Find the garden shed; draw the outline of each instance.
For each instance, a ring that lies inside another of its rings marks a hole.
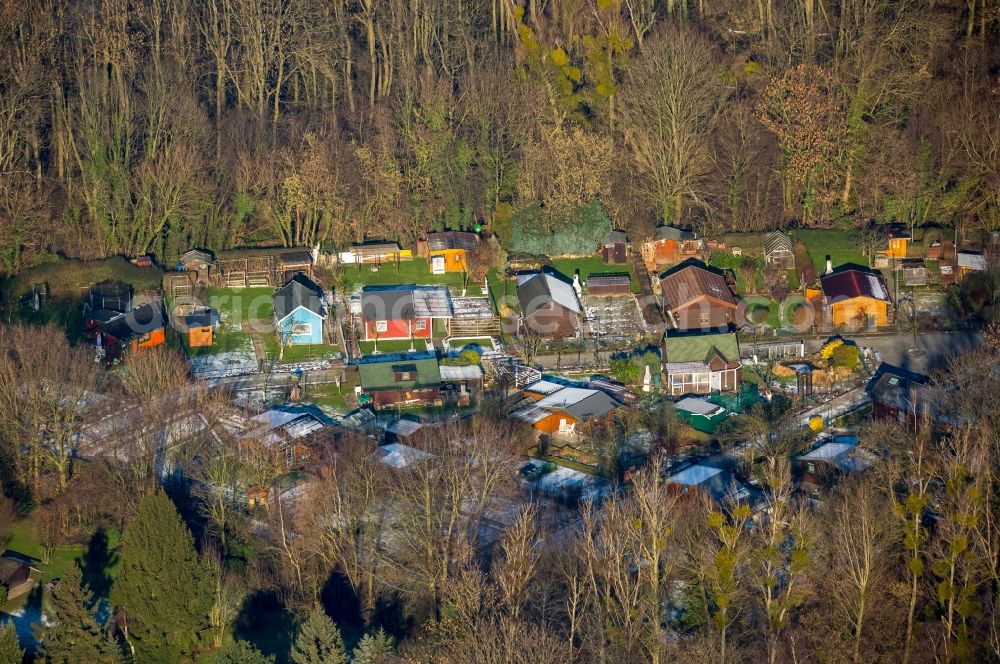
[[[608,274],[592,274],[588,277],[587,282],[588,294],[597,297],[626,296],[630,295],[631,291],[630,275],[626,273],[610,273]]]

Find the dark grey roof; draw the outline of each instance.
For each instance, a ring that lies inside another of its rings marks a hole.
[[[113,319],[99,328],[102,333],[121,341],[125,341],[130,339],[164,327],[165,319],[162,307],[158,302],[139,307]]]
[[[353,254],[368,257],[397,253],[401,250],[397,242],[391,242],[374,241],[356,244],[351,245],[350,250]]]
[[[595,390],[593,394],[575,403],[567,405],[564,410],[581,422],[585,422],[593,419],[602,417],[620,406],[618,402],[605,392],[600,390]]]
[[[820,276],[821,285],[825,296],[835,302],[856,297],[866,297],[889,302],[890,297],[883,275],[878,271],[862,266],[849,265],[838,267],[834,272]]]
[[[98,323],[106,323],[124,314],[120,311],[109,309],[97,309],[90,312],[86,315],[86,320]]]
[[[219,319],[218,313],[215,309],[209,308],[191,313],[185,316],[183,320],[184,325],[189,328],[216,326]]]
[[[887,232],[890,237],[900,239],[907,239],[911,238],[911,233],[909,225],[905,223],[900,223],[891,223],[887,225]]]
[[[689,230],[686,230],[671,226],[658,226],[655,231],[654,239],[658,241],[667,240],[671,240],[679,242],[683,241],[696,239],[695,233]]]
[[[278,258],[283,265],[304,265],[312,263],[312,256],[310,252],[303,250],[296,251],[293,251],[281,253]]]
[[[882,362],[867,385],[866,389],[873,401],[906,412],[912,412],[913,406],[922,411],[921,405],[926,406],[930,396],[929,380],[927,376]]]
[[[322,289],[313,281],[301,273],[294,276],[273,294],[272,299],[275,319],[280,322],[296,309],[301,306],[322,317],[326,317],[326,311]]]
[[[654,239],[658,241],[666,240],[681,241],[682,233],[681,229],[671,226],[658,226],[655,231]]]
[[[475,233],[460,231],[441,231],[443,232],[429,233],[427,236],[427,246],[430,251],[437,251],[455,249],[471,250],[477,246],[478,238]]]
[[[575,313],[579,313],[581,309],[578,298],[571,282],[567,281],[565,277],[550,268],[547,268],[540,272],[519,276],[516,292],[522,312],[526,316],[530,316],[549,303],[554,303]]]
[[[630,283],[630,275],[627,273],[602,273],[604,274],[591,273],[587,278],[588,287],[616,285],[624,285],[628,286]]]
[[[367,321],[394,320],[411,320],[417,318],[449,318],[454,314],[449,289],[443,286],[420,286],[409,284],[405,285],[367,286],[361,292],[361,311],[363,319]]]
[[[627,242],[627,237],[625,231],[616,229],[608,232],[602,243],[604,246]]]

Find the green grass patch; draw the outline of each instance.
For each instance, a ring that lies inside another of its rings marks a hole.
[[[794,240],[802,242],[807,248],[818,274],[822,274],[825,269],[827,254],[831,257],[834,267],[847,263],[867,265],[868,261],[856,244],[854,233],[847,231],[827,229],[800,229],[793,232]]]
[[[57,547],[52,553],[48,564],[42,564],[43,551],[41,546],[34,537],[30,519],[24,519],[14,525],[11,538],[8,542],[6,548],[11,551],[34,560],[33,566],[41,570],[40,582],[44,584],[54,579],[60,578],[64,571],[69,565],[82,556],[87,548],[81,544],[67,544]]]
[[[188,357],[197,357],[252,349],[252,340],[248,333],[225,326],[220,326],[214,336],[213,345],[208,347],[189,347],[184,341],[184,350]]]
[[[254,287],[250,288],[206,288],[202,293],[202,300],[205,305],[218,309],[221,322],[248,331],[248,323],[257,322],[270,325],[273,321],[273,314],[272,297],[274,289],[267,287]]]
[[[747,306],[747,316],[753,323],[760,324],[765,324],[772,328],[777,329],[781,327],[780,305],[772,299],[758,296],[750,299]]]
[[[129,284],[137,291],[154,291],[160,288],[163,272],[157,267],[141,268],[134,265],[124,258],[119,256],[97,261],[62,260],[46,264],[27,270],[5,282],[3,286],[4,297],[9,301],[30,291],[32,285],[46,283],[51,291],[82,290],[102,281],[110,279],[118,280]]]
[[[285,346],[281,362],[288,364],[308,361],[328,359],[340,352],[339,346],[335,344],[299,344]],[[280,348],[277,336],[273,333],[268,333],[261,336],[265,350],[270,357],[277,361],[279,356]]]
[[[392,339],[390,340],[381,340],[377,342],[371,341],[360,341],[359,343],[362,354],[373,354],[376,349],[381,353],[398,353],[411,351],[411,341],[407,339]],[[412,343],[412,348],[419,352],[427,350],[423,339],[414,339]]]
[[[398,263],[389,262],[378,265],[365,264],[359,267],[353,265],[344,267],[343,274],[346,290],[351,291],[357,286],[374,285],[390,285],[412,283],[424,285],[445,285],[460,294],[466,276],[460,272],[452,272],[436,275],[431,273],[427,259],[416,258]],[[482,295],[482,285],[469,279],[467,295]]]
[[[35,311],[32,306],[15,303],[10,307],[10,321],[41,326],[51,324],[65,331],[67,336],[71,343],[77,343],[83,340],[83,329],[84,325],[83,312],[84,292],[81,292],[79,297],[64,295],[55,296],[41,301],[39,310]]]
[[[302,400],[304,402],[316,404],[320,409],[329,414],[344,415],[351,410],[347,400],[349,396],[353,397],[353,387],[344,384],[339,389],[335,383],[311,386],[307,382]]]
[[[723,252],[714,252],[709,257],[708,261],[709,265],[722,270],[731,272],[736,278],[738,294],[743,295],[748,294],[747,284],[741,267],[743,263],[752,261],[757,267],[754,277],[754,291],[758,293],[762,291],[764,286],[763,272],[760,268],[760,262],[757,258],[745,256],[736,256]]]
[[[586,282],[591,274],[614,273],[628,273],[630,277],[631,292],[640,293],[639,283],[633,271],[632,263],[617,265],[606,264],[598,255],[580,258],[558,258],[550,261],[550,265],[563,274],[571,279],[576,271],[580,271],[580,280]]]

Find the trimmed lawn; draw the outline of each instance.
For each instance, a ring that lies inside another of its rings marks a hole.
[[[348,413],[351,409],[347,402],[347,397],[354,394],[352,386],[344,385],[338,389],[335,383],[311,386],[307,382],[302,401],[314,403],[322,410],[331,414],[342,415]]]
[[[32,591],[21,595],[0,606],[0,613],[19,614],[14,620],[24,645],[34,643],[29,630],[24,629],[25,625],[37,621],[41,611],[48,605],[48,591],[46,584],[61,577],[69,566],[80,560],[85,582],[100,596],[104,596],[109,590],[120,564],[120,556],[113,551],[120,543],[118,532],[104,531],[104,538],[94,537],[89,544],[67,544],[57,547],[52,553],[48,564],[41,563],[42,549],[34,537],[30,517],[14,524],[11,537],[6,546],[0,548],[0,553],[4,550],[32,559],[32,567],[40,571],[31,571],[31,578],[38,584]]]
[[[591,274],[614,273],[629,273],[631,282],[631,292],[640,293],[639,283],[633,271],[633,263],[618,265],[606,264],[599,256],[590,256],[592,257],[556,259],[550,260],[550,265],[563,274],[571,279],[577,269],[580,273],[580,279],[585,282]]]
[[[209,347],[190,348],[182,341],[185,353],[190,358],[240,352],[252,347],[251,329],[259,330],[265,337],[274,333],[270,332],[273,323],[273,309],[271,301],[273,289],[264,287],[252,288],[205,288],[202,294],[203,304],[218,309],[221,324],[215,335],[214,344]]]
[[[205,289],[203,293],[203,302],[208,306],[217,308],[222,322],[242,329],[246,333],[248,323],[255,322],[265,324],[269,327],[273,325],[273,308],[271,299],[275,289],[267,287],[240,288],[239,289],[211,288]]]
[[[748,306],[747,311],[747,316],[755,322],[763,323],[774,329],[778,329],[781,324],[780,317],[779,304],[768,297],[766,302],[754,303]]]
[[[465,275],[459,272],[453,272],[437,275],[431,273],[427,260],[422,258],[415,258],[411,260],[401,261],[397,266],[393,261],[379,265],[365,264],[360,267],[348,266],[343,269],[344,282],[349,292],[356,286],[367,285],[390,285],[412,283],[423,285],[446,285],[460,295]],[[469,279],[467,295],[482,295],[482,285]]]
[[[868,261],[855,242],[854,232],[828,229],[800,229],[793,231],[792,236],[795,241],[801,241],[807,248],[818,274],[823,274],[826,262],[826,255],[830,256],[834,267],[847,263],[853,263],[861,265],[868,265]]]
[[[187,346],[186,341],[182,342],[186,353],[188,357],[195,357],[212,355],[243,350],[248,343],[253,345],[249,334],[240,330],[235,330],[226,325],[222,325],[215,333],[213,345],[208,347],[198,347],[192,348]]]
[[[81,544],[70,544],[59,546],[52,552],[49,563],[45,565],[41,563],[43,554],[42,548],[33,537],[31,519],[23,519],[14,525],[11,538],[7,544],[6,548],[11,551],[34,560],[33,566],[41,570],[42,574],[39,579],[43,584],[60,577],[68,565],[82,556],[87,548]]]
[[[339,346],[335,344],[303,344],[285,346],[282,363],[294,363],[306,361],[323,359],[339,353]],[[270,357],[277,361],[280,349],[277,336],[271,332],[261,337],[265,350]]]
[[[381,354],[409,352],[411,345],[410,340],[393,340],[381,340],[377,342],[377,349]],[[367,355],[374,353],[376,346],[375,341],[359,341],[361,353]],[[412,346],[417,352],[424,351],[426,347],[423,339],[414,339]]]

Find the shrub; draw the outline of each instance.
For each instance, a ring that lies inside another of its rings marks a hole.
[[[859,351],[856,345],[850,344],[842,344],[833,349],[831,358],[835,366],[851,370],[856,370],[860,363]]]
[[[610,219],[600,202],[596,200],[588,205],[578,209],[567,218],[558,220],[555,228],[543,222],[546,211],[537,205],[518,211],[511,220],[511,233],[510,250],[521,254],[554,256],[587,255],[594,253],[600,240],[611,230],[612,226]]]
[[[628,358],[622,357],[611,359],[610,366],[610,373],[615,379],[624,384],[634,383],[638,379],[640,371],[639,365]]]

